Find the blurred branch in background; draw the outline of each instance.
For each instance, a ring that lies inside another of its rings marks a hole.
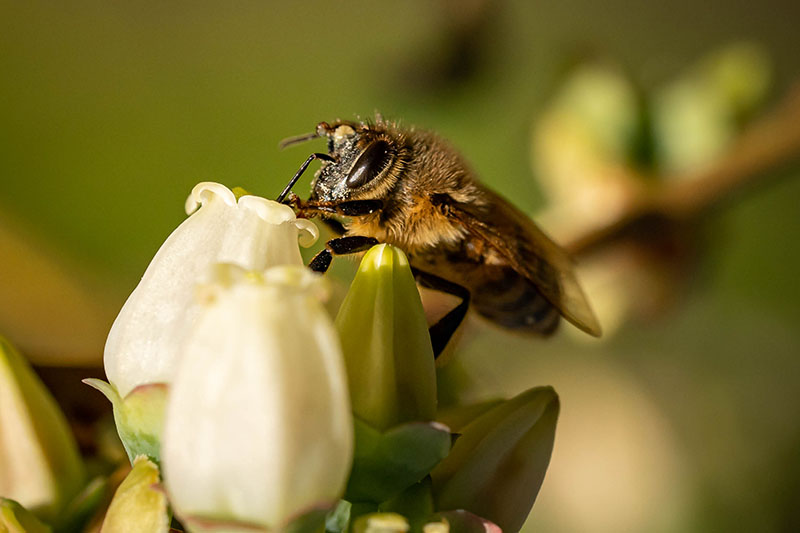
[[[762,184],[779,176],[772,170],[800,159],[800,82],[797,82],[787,96],[772,111],[745,130],[722,157],[706,168],[686,172],[682,175],[663,179],[639,190],[631,199],[629,205],[612,220],[587,227],[573,229],[572,235],[563,235],[562,244],[576,257],[591,253],[617,239],[635,232],[640,228],[651,224],[653,220],[663,220],[678,223],[691,223],[731,197],[747,188]]]
[[[645,89],[613,60],[593,58],[575,65],[565,76],[547,108],[535,121],[532,156],[536,175],[549,201],[547,209],[537,217],[559,242],[575,257],[580,277],[607,333],[612,333],[627,320],[657,317],[687,294],[688,285],[696,279],[697,266],[710,245],[705,238],[708,215],[723,202],[781,175],[776,170],[800,158],[800,83],[796,84],[770,112],[762,111],[771,83],[771,61],[766,51],[754,43],[733,43],[713,52],[665,84]]]

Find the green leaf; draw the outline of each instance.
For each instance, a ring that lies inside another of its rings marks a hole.
[[[114,386],[101,380],[93,378],[83,379],[83,382],[104,394],[112,404],[116,427],[131,464],[137,456],[144,455],[157,463],[160,461],[160,445],[168,386],[162,383],[143,385],[135,388],[125,398],[121,398]]]
[[[405,422],[434,420],[436,411],[436,380],[433,354],[426,320],[417,288],[407,258],[401,250],[388,245],[377,245],[366,253],[336,319],[336,325],[341,337],[354,413],[373,427],[383,430]]]
[[[438,510],[464,509],[492,521],[507,531],[518,531],[527,517],[538,493],[550,460],[559,408],[558,396],[551,387],[539,387],[527,391],[491,409],[462,428],[450,454],[431,471],[434,499]]]
[[[347,488],[345,498],[351,501],[380,503],[394,496],[423,479],[437,463],[446,457],[450,449],[451,435],[447,427],[437,423],[411,423],[397,426],[385,432],[381,432],[355,418],[355,450],[353,466]]]

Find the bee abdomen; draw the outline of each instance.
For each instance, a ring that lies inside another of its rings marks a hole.
[[[475,309],[483,316],[503,327],[525,331],[541,335],[549,335],[557,329],[561,316],[559,310],[545,298],[533,283],[523,276],[510,269],[504,269],[503,276],[497,280],[473,289],[473,300]]]

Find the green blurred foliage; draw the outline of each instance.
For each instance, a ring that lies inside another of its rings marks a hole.
[[[779,0],[764,3],[682,2],[639,4],[578,0],[558,3],[496,2],[482,32],[484,47],[469,72],[425,85],[416,75],[444,73],[453,18],[443,2],[240,2],[116,3],[99,1],[1,3],[0,12],[0,209],[49,242],[56,252],[88,267],[96,278],[109,281],[120,306],[164,238],[184,217],[182,204],[195,182],[211,179],[268,196],[275,196],[310,151],[323,148],[319,142],[281,152],[276,147],[281,138],[311,130],[318,121],[375,113],[437,130],[461,148],[486,182],[531,213],[542,202],[529,165],[530,128],[570,54],[582,46],[596,47],[628,66],[647,89],[668,80],[705,53],[732,40],[751,39],[763,44],[775,64],[775,94],[781,94],[800,71],[796,25],[800,8]],[[683,305],[657,324],[626,328],[610,342],[581,345],[564,336],[547,344],[489,331],[464,343],[460,364],[476,399],[516,394],[535,384],[552,384],[561,394],[562,410],[552,463],[528,524],[539,530],[576,531],[591,523],[593,530],[793,530],[796,519],[800,394],[795,379],[800,373],[800,282],[799,181],[797,167],[782,171],[786,179],[727,208],[711,220],[706,258]],[[307,190],[307,178],[295,190],[301,195]]]

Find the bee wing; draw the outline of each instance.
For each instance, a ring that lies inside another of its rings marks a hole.
[[[572,261],[565,251],[536,226],[532,220],[503,198],[488,190],[484,190],[488,203],[482,208],[467,204],[449,204],[450,214],[459,220],[466,230],[492,247],[509,262],[512,268],[535,284],[545,298],[558,309],[567,320],[585,332],[597,337],[601,336],[601,327],[589,303],[574,274]]]

